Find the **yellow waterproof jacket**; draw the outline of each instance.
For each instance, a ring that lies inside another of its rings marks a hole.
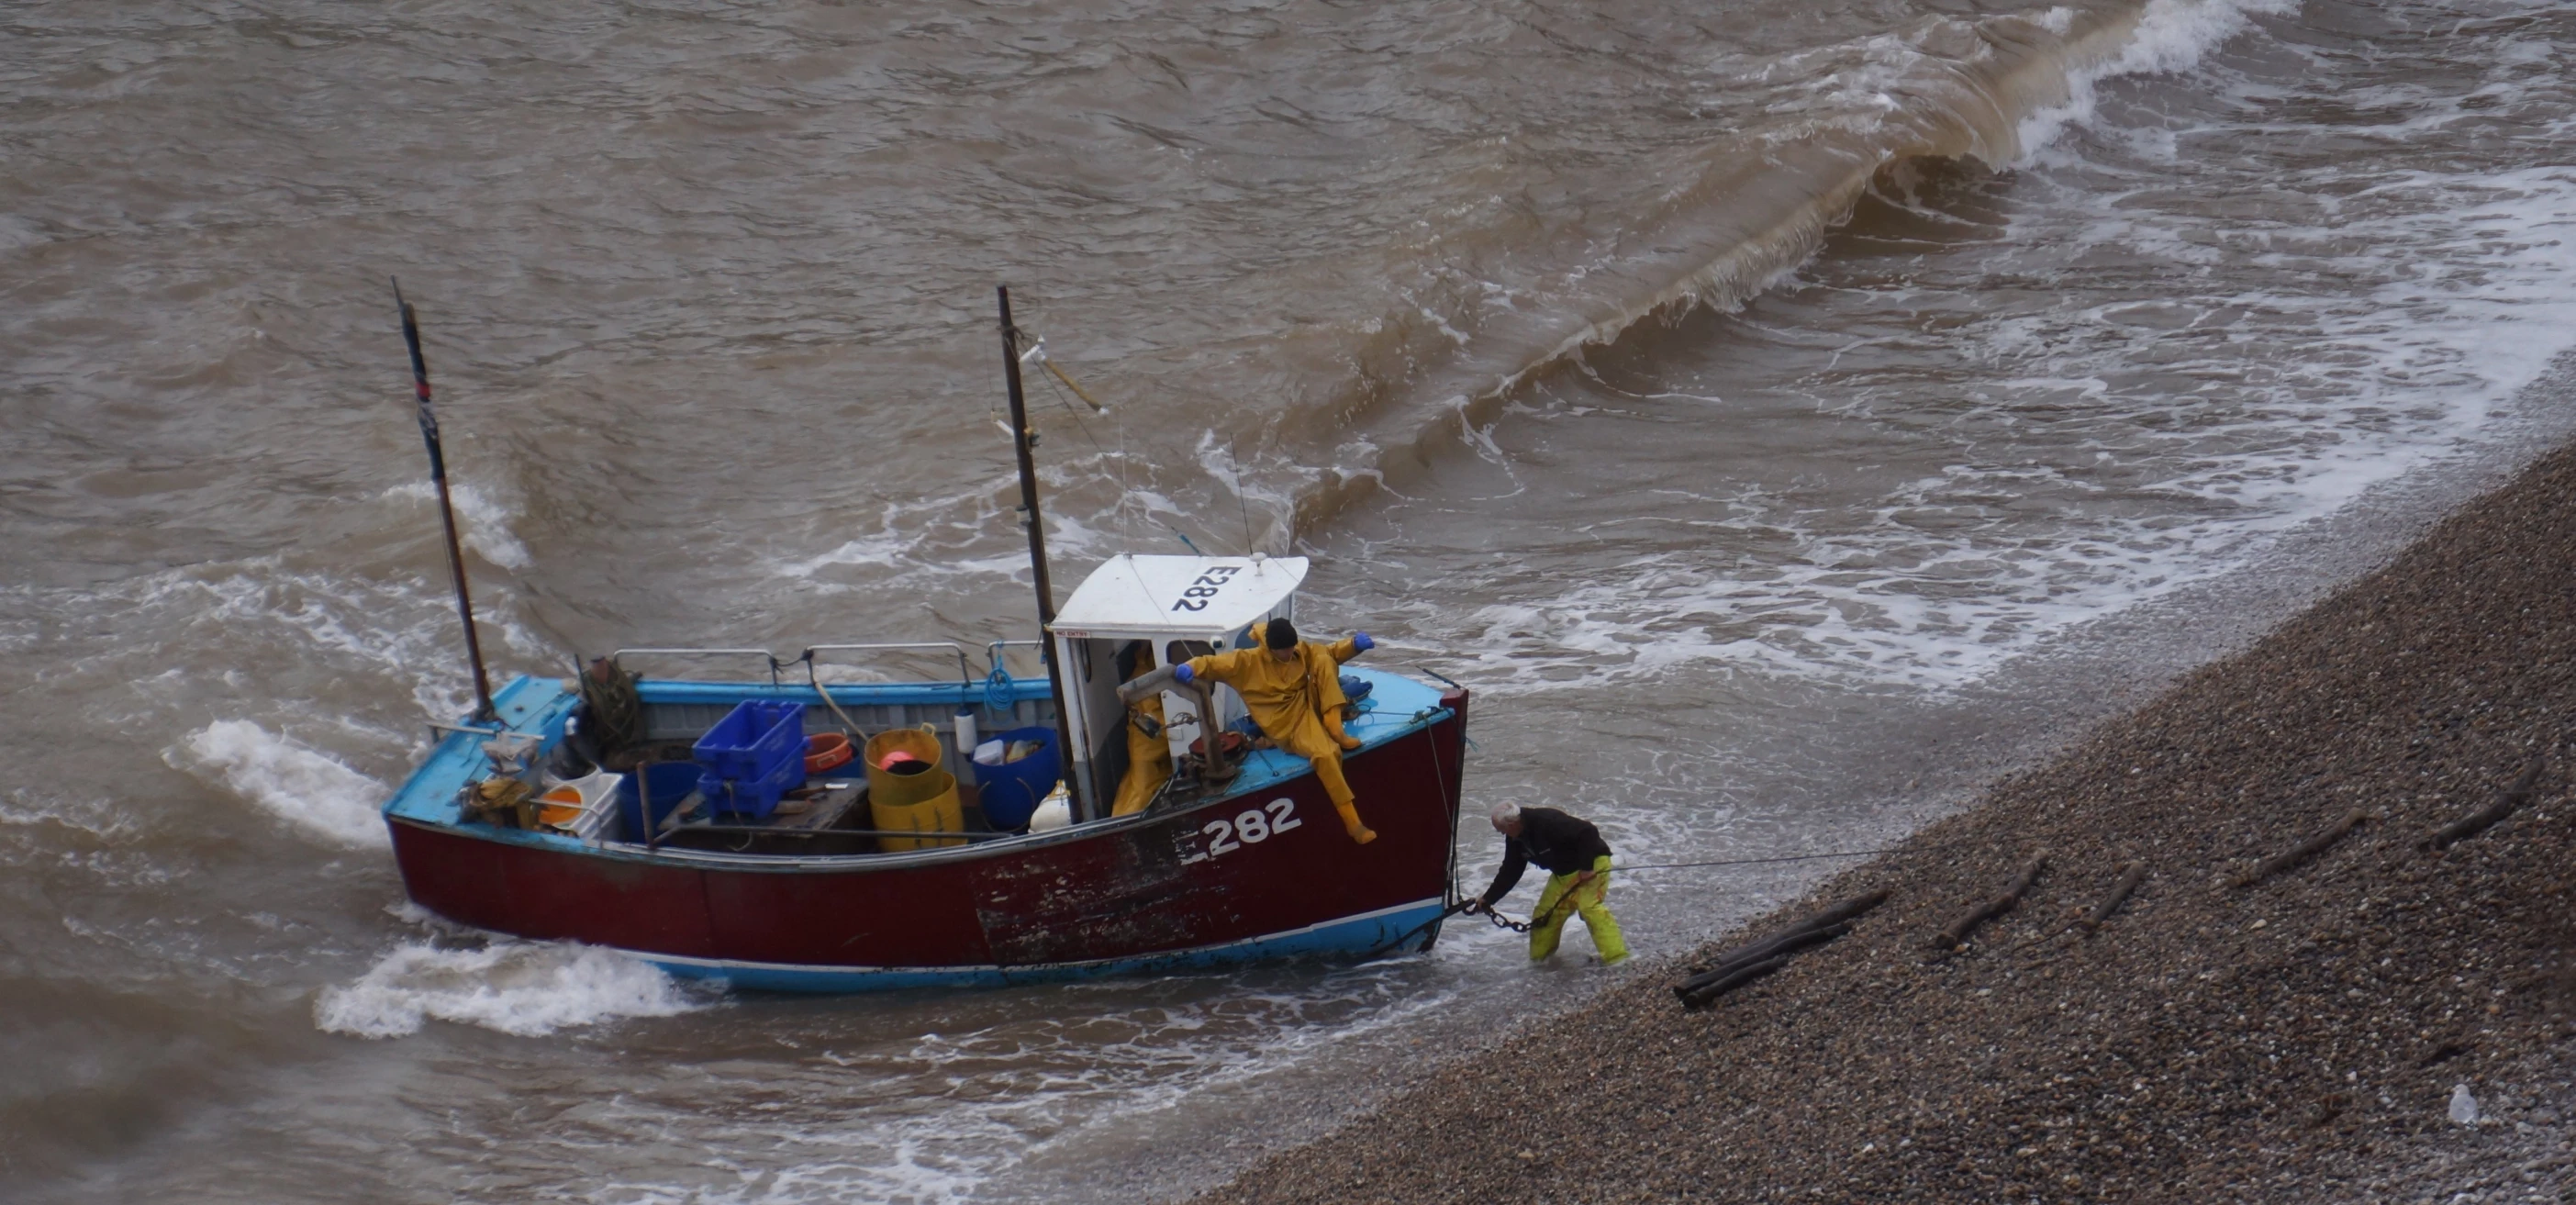
[[[1238,649],[1194,658],[1187,663],[1194,675],[1234,687],[1265,734],[1284,748],[1299,744],[1309,734],[1340,744],[1340,709],[1348,703],[1339,685],[1339,663],[1328,648],[1300,641],[1294,659],[1281,663],[1265,648]]]
[[[1327,671],[1321,676],[1332,684],[1330,691],[1318,691],[1319,697],[1330,697],[1336,700],[1321,707],[1326,732],[1344,749],[1355,748],[1358,743],[1348,736],[1345,729],[1345,714],[1348,709],[1348,698],[1340,691],[1338,671]],[[1349,662],[1361,654],[1354,634],[1328,645],[1317,645],[1301,642],[1301,653],[1321,647],[1336,665]],[[1266,645],[1267,621],[1254,623],[1248,630],[1249,637],[1257,647]]]
[[[1336,664],[1346,663],[1356,658],[1361,652],[1353,635],[1322,647],[1329,653]],[[1248,637],[1256,647],[1266,645],[1267,620],[1255,623],[1248,628]]]

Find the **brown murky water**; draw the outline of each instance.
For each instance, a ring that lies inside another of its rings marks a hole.
[[[618,645],[1023,638],[1029,631],[989,309],[996,281],[1111,415],[1038,393],[1060,580],[1116,549],[1295,550],[1317,557],[1308,612],[1482,691],[1472,796],[1577,805],[1636,863],[1864,847],[1946,805],[1979,773],[2215,649],[2570,422],[2547,368],[2576,330],[2570,16],[2540,3],[1599,4],[872,5],[194,4],[16,5],[0,30],[0,749],[0,1184],[13,1199],[776,1201],[1108,1198],[1188,1184],[1369,1097],[1387,1065],[1591,989],[1603,971],[1523,967],[1506,933],[1458,930],[1428,959],[1000,992],[822,1000],[694,995],[615,955],[457,934],[407,909],[372,811],[465,693],[385,276],[421,304],[495,660],[530,673]],[[1634,874],[1617,897],[1641,953],[1674,953],[1836,864]]]

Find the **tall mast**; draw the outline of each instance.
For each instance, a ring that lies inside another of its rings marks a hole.
[[[477,706],[473,719],[488,722],[498,718],[479,644],[440,438],[432,403],[432,393],[413,307],[401,295],[397,279],[393,286],[414,378],[417,422],[426,446],[436,498],[444,527],[445,546],[468,656],[472,669]]]
[[[1059,742],[1059,759],[1076,800],[1077,819],[1083,818],[1080,805],[1088,796],[1086,785],[1075,781],[1074,765],[1089,762],[1088,751],[1071,750],[1069,721],[1063,676],[1051,629],[1055,613],[1032,448],[1033,438],[1026,412],[1019,347],[1019,333],[1013,323],[1007,286],[996,286],[1010,410],[1010,418],[1019,477],[1023,522],[1026,528],[1035,587],[1042,653],[1047,668]]]

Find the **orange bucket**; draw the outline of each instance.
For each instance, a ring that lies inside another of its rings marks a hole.
[[[538,819],[541,824],[558,827],[569,826],[582,815],[586,805],[581,793],[575,788],[564,786],[548,791],[538,800]]]
[[[821,774],[851,762],[856,754],[848,737],[842,733],[826,732],[808,736],[804,763],[808,775]]]

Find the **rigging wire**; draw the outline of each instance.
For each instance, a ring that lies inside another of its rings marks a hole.
[[[1614,872],[1751,865],[1853,857],[1871,857],[1895,853],[1910,849],[1939,849],[1947,846],[1893,846],[1877,849],[1694,862],[1632,865],[1614,865],[1610,869]]]
[[[1043,336],[1038,336],[1026,356],[1046,371],[1046,376],[1041,378],[1075,422],[1078,429],[1103,460],[1114,460],[1116,481],[1120,490],[1115,509],[1123,540],[1133,545],[1133,517],[1129,505],[1134,496],[1132,485],[1132,457],[1129,452],[1123,407],[1114,412],[1094,398],[1045,354]],[[1067,388],[1100,415],[1113,415],[1121,450],[1113,459],[1089,428],[1082,415],[1064,395]]]
[[[1933,844],[1903,844],[1875,849],[1808,854],[1656,864],[1614,865],[1609,869],[1613,873],[1653,870],[1740,866],[1792,862],[1833,858],[1868,857],[1969,847],[1989,843],[1970,841]],[[1452,899],[1439,915],[1363,955],[1363,960],[1374,959],[1400,946],[1474,904],[1474,898]],[[1477,908],[1478,912],[1498,927],[1525,933],[1540,920],[1535,916],[1529,921],[1515,921],[1486,908]],[[1456,896],[1464,893],[1455,886],[1454,868],[1451,891]]]
[[[1243,545],[1247,556],[1253,555],[1254,549],[1248,514],[1248,505],[1242,481],[1242,463],[1235,434],[1229,432],[1229,467],[1232,478],[1232,487],[1237,496],[1243,527]]]
[[[1094,447],[1096,452],[1105,460],[1109,458],[1107,451],[1091,433],[1081,414],[1064,395],[1064,391],[1056,386],[1055,381],[1045,378],[1040,378],[1056,396],[1058,401],[1073,418],[1077,428]]]

